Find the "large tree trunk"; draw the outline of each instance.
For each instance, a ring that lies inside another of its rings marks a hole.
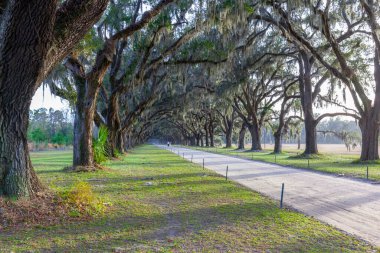
[[[282,138],[284,126],[285,125],[284,120],[284,114],[286,113],[281,113],[280,117],[279,124],[278,128],[274,134],[273,134],[275,142],[274,149],[274,153],[277,154],[281,153],[282,151]]]
[[[378,143],[379,134],[380,112],[380,67],[379,58],[380,56],[378,51],[376,51],[374,61],[374,73],[376,86],[374,103],[372,107],[365,110],[360,119],[359,124],[362,134],[362,147],[360,160],[363,161],[379,160]]]
[[[301,134],[297,134],[297,149],[300,150],[301,148]]]
[[[27,140],[27,133],[30,103],[35,92],[44,77],[44,69],[47,59],[47,54],[52,43],[53,31],[57,6],[57,1],[28,0],[30,1],[7,1],[5,6],[1,6],[1,11],[0,44],[0,64],[1,68],[0,93],[0,195],[20,197],[29,197],[34,195],[41,187],[30,161]]]
[[[317,137],[316,124],[314,120],[315,119],[308,119],[308,118],[305,114],[305,138],[306,140],[305,145],[305,149],[304,153],[305,155],[318,154],[317,141]]]
[[[226,134],[225,139],[226,137],[226,146],[224,147],[228,148],[231,148],[232,146],[232,129],[233,131],[232,127],[228,127],[230,128],[227,128]]]
[[[124,131],[120,130],[117,133],[116,144],[116,148],[119,152],[123,154],[124,152],[125,154],[125,135]]]
[[[107,118],[107,127],[109,131],[108,141],[109,155],[112,157],[116,157],[116,153],[119,152],[119,153],[123,153],[124,149],[123,150],[122,132],[120,119],[119,112],[119,104],[118,99],[119,95],[116,92],[111,95],[108,105]]]
[[[275,142],[274,149],[274,153],[277,154],[278,154],[282,152],[282,142],[281,140],[282,136],[281,132],[277,131],[276,131],[274,135]]]
[[[78,171],[90,171],[95,170],[93,154],[92,140],[93,134],[93,127],[95,116],[97,96],[110,62],[105,60],[101,66],[97,66],[98,62],[94,65],[93,69],[89,74],[85,74],[84,68],[76,58],[70,57],[66,62],[66,67],[72,72],[75,79],[75,83],[77,92],[76,113],[74,121],[74,142],[73,144],[74,148],[73,157],[73,170]],[[114,45],[109,44],[107,45],[97,54],[105,57],[113,52]]]
[[[89,85],[88,81],[84,81],[84,83],[77,83],[78,98],[83,97],[87,99],[77,99],[76,106],[76,110],[74,122],[74,141],[73,145],[74,149],[73,156],[73,169],[79,171],[90,171],[95,169],[94,165],[92,141],[93,126],[94,122],[94,115],[96,107],[96,103],[97,89],[93,89],[91,85]]]
[[[304,155],[318,154],[317,143],[317,136],[316,127],[317,123],[315,122],[313,110],[313,96],[311,74],[313,61],[306,52],[301,51],[301,55],[300,80],[299,84],[301,97],[301,102],[303,110],[304,115],[305,131],[306,139]]]
[[[214,133],[210,132],[210,147],[215,147],[214,138]]]
[[[252,142],[251,150],[254,151],[262,151],[261,140],[261,132],[258,126],[254,124],[248,126],[249,131],[250,131]]]
[[[210,144],[211,147],[214,147],[215,146],[214,139],[214,128],[212,124],[213,123],[210,123],[209,128]]]
[[[373,113],[368,113],[372,116],[365,116],[360,120],[359,124],[362,134],[362,147],[360,159],[362,161],[378,160],[379,158],[378,146],[379,130],[379,126],[377,122],[373,117]]]
[[[209,147],[209,132],[207,126],[207,125],[204,127],[205,131],[205,139],[206,147]]]
[[[21,196],[28,197],[33,195],[42,188],[42,187],[33,169],[29,156],[27,137],[28,120],[29,110],[25,108],[16,108],[2,107],[3,112],[0,116],[0,195],[15,196]]]
[[[196,136],[196,146],[200,146],[200,137],[198,136]]]
[[[241,128],[239,132],[238,147],[238,149],[243,149],[241,150],[245,149],[245,139],[246,129],[247,127],[245,123],[243,123]]]
[[[190,137],[190,144],[191,146],[195,146],[197,143],[196,144],[196,140],[195,136],[191,136],[193,137]]]

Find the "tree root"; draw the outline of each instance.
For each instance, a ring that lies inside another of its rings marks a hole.
[[[92,172],[102,170],[109,170],[109,168],[103,166],[98,164],[94,164],[94,166],[69,166],[64,168],[63,171],[68,172]]]

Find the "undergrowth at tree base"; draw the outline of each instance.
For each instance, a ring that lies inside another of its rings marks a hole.
[[[94,172],[99,170],[103,170],[105,171],[110,170],[110,169],[102,165],[98,164],[94,164],[94,166],[68,166],[63,168],[63,171],[66,172]]]
[[[13,200],[2,197],[0,197],[0,230],[13,229],[18,229],[32,227],[47,226],[59,224],[63,222],[77,221],[79,219],[75,219],[69,215],[69,211],[68,207],[58,195],[52,192],[39,192],[33,199],[25,199]],[[81,219],[88,219],[88,217],[82,216]]]
[[[91,186],[86,182],[77,182],[70,190],[57,193],[53,191],[45,191],[37,193],[31,200],[26,198],[16,200],[0,197],[0,231],[10,229],[19,229],[33,227],[40,227],[56,225],[66,223],[88,220],[95,216],[103,214],[106,210],[107,206],[111,206],[110,202],[106,203],[93,193]]]

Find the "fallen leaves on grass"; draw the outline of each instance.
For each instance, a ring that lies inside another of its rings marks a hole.
[[[27,199],[13,200],[0,197],[0,231],[9,228],[20,228],[53,225],[68,221],[72,218],[70,218],[67,206],[63,203],[60,197],[51,192],[40,192],[32,199]]]

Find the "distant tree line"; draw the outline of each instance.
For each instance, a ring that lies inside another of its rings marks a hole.
[[[72,113],[68,110],[55,110],[51,108],[49,110],[45,108],[38,108],[40,109],[31,110],[29,117],[30,120],[28,130],[28,138],[29,142],[32,142],[38,146],[45,145],[45,146],[49,143],[55,144],[61,146],[67,146],[72,145],[73,141],[73,134]]]

